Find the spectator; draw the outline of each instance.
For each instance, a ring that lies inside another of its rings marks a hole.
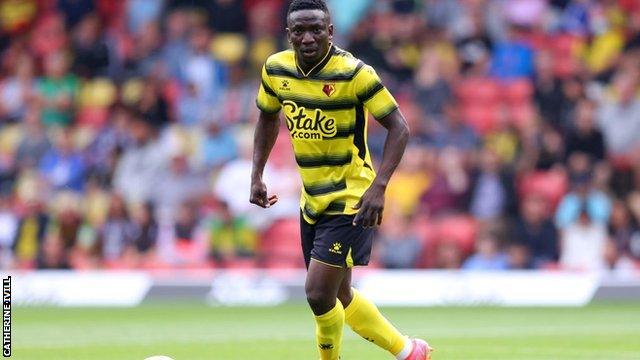
[[[506,254],[507,252],[507,257],[508,269],[515,270],[528,270],[534,268],[531,257],[529,248],[526,244],[519,242],[513,242],[508,244]]]
[[[434,169],[436,161],[436,152],[432,149],[426,149],[420,146],[414,145],[410,145],[406,150],[403,158],[399,166],[394,175],[388,184],[386,193],[388,198],[386,205],[389,208],[394,208],[403,216],[410,216],[415,213],[419,205],[421,196],[425,193],[431,184]]]
[[[623,201],[618,200],[613,203],[611,215],[611,220],[609,226],[609,236],[615,248],[616,258],[627,257],[631,259],[640,260],[640,229],[636,220],[632,216],[627,206]]]
[[[165,32],[166,42],[162,51],[163,60],[168,69],[169,74],[173,77],[177,77],[179,74],[182,58],[188,50],[187,36],[189,29],[189,15],[186,9],[174,9],[167,15]]]
[[[142,204],[138,204],[134,207],[131,218],[132,222],[131,232],[133,245],[137,253],[144,258],[152,258],[158,238],[158,234],[159,230],[157,221],[155,219],[153,205],[149,202]]]
[[[73,71],[80,76],[90,78],[99,75],[104,75],[109,64],[109,50],[105,41],[102,37],[102,26],[101,21],[97,14],[89,14],[84,17],[76,27],[73,35],[73,47],[74,55]]]
[[[97,179],[103,185],[110,186],[116,166],[116,159],[118,154],[135,145],[129,130],[132,126],[131,122],[135,111],[122,105],[117,105],[113,107],[110,119],[104,128],[99,131],[84,151],[84,155],[87,166],[87,171],[88,175]]]
[[[71,268],[68,258],[69,253],[68,253],[60,239],[56,237],[48,237],[42,245],[42,255],[38,258],[37,265],[37,269],[48,269],[67,270]]]
[[[557,128],[563,127],[564,110],[566,101],[562,81],[555,76],[553,65],[556,60],[550,52],[546,51],[541,51],[536,54],[535,63],[534,92],[534,99],[543,120]]]
[[[601,270],[605,268],[605,248],[607,236],[606,229],[602,223],[593,222],[590,217],[587,208],[582,207],[579,212],[577,221],[569,225],[562,231],[561,246],[561,253],[560,262],[563,267],[567,269],[592,270]]]
[[[467,259],[461,267],[466,270],[506,270],[509,266],[507,254],[501,251],[499,241],[495,233],[485,232],[479,235],[476,241],[476,253]]]
[[[129,30],[133,33],[138,33],[146,25],[157,20],[160,16],[162,11],[164,0],[127,0],[126,5],[126,11]]]
[[[7,122],[14,122],[23,118],[28,111],[28,105],[34,98],[36,94],[36,82],[34,74],[34,61],[28,54],[24,53],[17,58],[13,75],[0,82],[0,123]]]
[[[218,33],[244,33],[247,29],[247,22],[246,15],[244,10],[243,1],[237,0],[214,0],[209,2],[210,14],[210,26]]]
[[[576,153],[581,153],[588,154],[591,161],[596,162],[605,160],[605,152],[604,139],[602,133],[595,127],[594,118],[595,104],[587,100],[581,100],[577,105],[576,111],[574,117],[574,125],[569,132],[566,141],[566,160]]]
[[[51,149],[51,145],[41,121],[41,113],[38,107],[33,106],[28,109],[22,121],[23,133],[15,155],[18,166],[22,168],[30,168],[37,167],[41,162],[44,156],[49,153]]]
[[[39,80],[37,87],[38,94],[43,105],[42,122],[48,126],[67,126],[72,123],[73,117],[75,99],[79,90],[79,82],[75,74],[69,72],[69,63],[68,56],[61,52],[56,52],[46,56],[44,65],[45,71],[45,76]]]
[[[159,79],[152,77],[148,77],[144,82],[140,100],[137,104],[137,108],[143,117],[150,125],[156,129],[163,129],[170,121],[169,105],[162,92],[162,85]]]
[[[632,156],[640,147],[640,102],[637,97],[638,83],[638,76],[637,72],[620,72],[614,77],[611,91],[613,92],[602,99],[598,111],[598,123],[604,135],[608,154],[612,156],[625,158],[632,160]]]
[[[178,243],[191,243],[196,241],[196,232],[198,229],[198,214],[194,203],[188,202],[183,202],[179,207],[175,217],[174,232],[175,238]]]
[[[559,255],[558,234],[549,214],[549,205],[547,199],[540,195],[533,193],[526,194],[522,201],[520,213],[513,222],[510,237],[515,242],[521,243],[527,247],[527,252],[532,260],[532,264],[537,268],[542,267],[547,264],[557,261]],[[523,257],[521,253],[523,249],[514,248],[509,250],[517,253],[511,255],[518,258]]]
[[[435,146],[439,149],[443,149],[447,147],[453,147],[459,150],[467,152],[475,150],[478,145],[478,139],[477,135],[473,129],[465,123],[459,108],[453,103],[449,103],[444,106],[444,112],[443,121],[435,123],[435,131],[432,135],[432,140]]]
[[[133,226],[128,213],[124,199],[119,196],[112,196],[108,215],[105,223],[100,232],[100,252],[101,256],[107,263],[114,262],[121,258],[127,248],[133,244]]]
[[[144,202],[151,199],[153,192],[153,187],[149,186],[159,179],[166,164],[166,151],[158,141],[156,131],[138,114],[134,114],[129,125],[130,133],[134,141],[134,145],[126,149],[117,163],[113,179],[113,183],[115,190],[121,193],[128,202]]]
[[[198,27],[192,30],[189,39],[190,48],[184,56],[180,72],[180,77],[184,86],[193,86],[196,98],[202,101],[208,101],[214,105],[219,98],[222,92],[227,85],[227,70],[224,65],[212,57],[209,48],[211,37],[210,31],[204,27]]]
[[[471,177],[470,193],[471,195],[469,207],[470,213],[478,219],[483,220],[494,220],[506,214],[513,213],[516,207],[515,190],[513,185],[514,179],[508,172],[502,169],[497,154],[490,149],[485,148],[480,155],[479,166]]]
[[[453,148],[448,148],[441,153],[438,159],[437,172],[434,174],[432,182],[428,189],[421,198],[420,203],[422,211],[433,216],[445,214],[445,213],[462,211],[464,206],[464,201],[469,189],[469,178],[463,166],[462,154],[457,150]]]
[[[42,247],[48,228],[50,218],[43,209],[42,204],[36,201],[30,201],[25,205],[24,213],[20,216],[16,232],[16,236],[13,242],[13,249],[15,256],[16,266],[19,268],[33,268],[42,251]]]
[[[436,249],[436,255],[435,264],[436,268],[443,269],[460,269],[462,263],[463,257],[463,252],[459,244],[455,240],[451,239],[443,239],[438,242]]]
[[[196,200],[205,192],[206,186],[206,178],[202,176],[188,165],[188,160],[184,154],[176,154],[171,157],[168,168],[161,170],[158,175],[159,177],[153,181],[153,186],[150,200],[152,200],[157,209],[158,215],[163,219],[175,219],[180,207],[186,202]]]
[[[79,192],[83,190],[85,178],[85,165],[81,155],[74,147],[71,130],[64,130],[59,134],[56,144],[48,153],[44,155],[40,162],[39,167],[41,173],[52,187],[57,190],[64,189]]]
[[[564,196],[559,205],[555,216],[555,220],[558,228],[564,229],[573,224],[577,221],[583,208],[587,211],[589,217],[589,221],[604,226],[608,222],[611,210],[611,203],[606,195],[592,187],[591,173],[586,172],[573,174],[571,181],[573,189],[571,192]]]
[[[380,230],[378,237],[378,243],[380,256],[379,259],[382,266],[388,269],[406,269],[415,267],[422,251],[422,246],[419,236],[410,225],[411,219],[394,210],[388,211],[385,214],[386,220]]]
[[[531,47],[518,37],[522,36],[513,25],[508,33],[508,39],[503,42],[498,42],[495,47],[491,61],[491,75],[504,80],[525,77],[532,77],[534,70],[534,53]]]
[[[232,129],[224,128],[218,121],[210,121],[206,126],[206,131],[205,136],[200,145],[200,153],[206,166],[211,169],[217,169],[226,163],[238,157],[238,147],[235,136],[232,132]]]
[[[9,267],[13,259],[11,250],[13,246],[13,242],[15,241],[18,228],[18,219],[13,208],[11,199],[6,195],[0,193],[0,268],[5,269]]]
[[[245,218],[241,216],[234,216],[226,203],[222,202],[219,210],[215,216],[210,220],[209,229],[211,258],[217,262],[224,264],[228,261],[238,257],[251,257],[255,255],[257,251],[258,241],[258,235]]]

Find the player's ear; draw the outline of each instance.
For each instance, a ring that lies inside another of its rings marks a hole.
[[[291,36],[291,32],[289,28],[289,27],[284,28],[286,29],[286,35],[288,43],[290,44],[292,43]]]
[[[328,33],[329,37],[328,35],[329,40],[333,40],[334,28],[333,24],[329,24],[328,29]]]

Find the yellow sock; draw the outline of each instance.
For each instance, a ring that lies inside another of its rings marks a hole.
[[[375,305],[359,293],[356,289],[352,289],[353,293],[353,299],[349,305],[345,308],[345,321],[355,332],[365,339],[390,352],[395,356],[401,352],[405,346],[406,338],[383,316]]]
[[[336,301],[336,304],[334,308],[326,313],[315,317],[316,325],[316,336],[321,360],[339,360],[343,328],[344,326],[345,314],[344,309],[340,301]]]

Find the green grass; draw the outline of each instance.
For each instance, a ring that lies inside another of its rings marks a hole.
[[[15,308],[13,315],[13,359],[44,360],[141,360],[153,354],[169,355],[177,360],[242,359],[278,360],[289,359],[317,359],[313,334],[313,319],[304,305],[291,305],[273,308],[222,308],[196,304],[179,303],[175,304],[151,304],[129,309],[105,309]],[[481,360],[580,359],[609,360],[640,359],[640,304],[621,303],[592,305],[585,308],[389,308],[382,311],[405,333],[426,338],[437,349],[433,360]],[[392,359],[385,353],[346,329],[343,344],[343,360]]]

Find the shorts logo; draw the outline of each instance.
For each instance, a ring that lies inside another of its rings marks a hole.
[[[340,255],[342,254],[341,250],[342,244],[340,243],[334,243],[330,249],[329,248],[329,252],[335,253]]]
[[[321,140],[334,137],[337,133],[336,120],[328,117],[320,110],[316,108],[311,115],[305,107],[299,106],[294,102],[286,99],[282,104],[286,119],[287,127],[293,139],[316,140]]]
[[[336,90],[335,88],[335,84],[327,83],[329,84],[324,84],[323,88],[323,92],[329,97],[330,97],[334,94]]]
[[[334,348],[333,344],[321,344],[323,343],[319,344],[320,349],[323,350],[329,350]]]

